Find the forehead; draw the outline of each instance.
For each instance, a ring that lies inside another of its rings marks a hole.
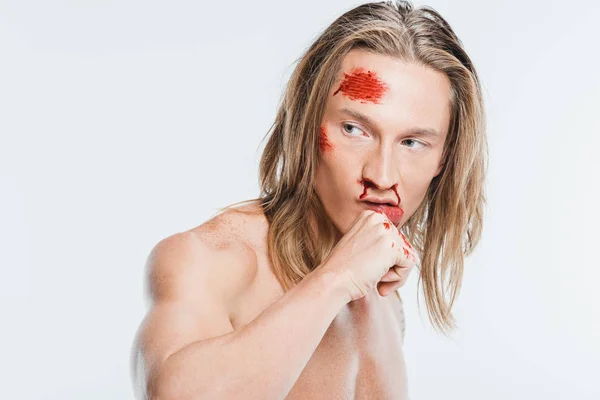
[[[369,115],[381,123],[396,127],[405,125],[434,128],[443,133],[447,130],[450,117],[450,96],[451,86],[448,77],[443,73],[436,71],[429,67],[406,62],[394,57],[374,53],[359,49],[352,49],[344,58],[328,97],[328,112],[335,112],[343,108],[350,108]]]

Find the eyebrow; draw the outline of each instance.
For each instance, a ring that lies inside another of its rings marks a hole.
[[[366,115],[354,110],[346,108],[339,109],[339,111],[352,117],[358,120],[372,128],[378,128],[377,124],[371,118]],[[404,133],[419,136],[441,137],[441,134],[437,130],[430,128],[424,128],[414,127],[404,131]]]

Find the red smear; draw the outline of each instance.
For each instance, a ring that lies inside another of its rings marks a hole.
[[[361,199],[362,199],[367,196],[367,182],[366,182],[363,180],[359,179],[358,182],[358,183],[364,186],[363,191],[363,193],[358,197]],[[397,191],[397,185],[396,183],[393,187],[392,185],[392,189],[395,193],[398,199],[398,200],[397,204],[401,204],[401,200],[399,195]],[[370,183],[374,186],[377,186],[373,183]]]
[[[400,234],[406,246],[410,248],[411,250],[413,249],[409,242],[406,239],[402,232],[399,231]]]
[[[410,252],[405,248],[403,248],[403,251],[406,258],[408,258],[410,256]]]
[[[395,244],[395,242],[392,242],[391,248],[392,247],[393,248]]]
[[[398,203],[396,204],[400,205],[401,204],[401,200],[399,195],[397,191],[397,184],[395,184],[392,188],[396,195],[398,199]]]
[[[352,100],[359,100],[363,103],[371,102],[378,103],[388,88],[377,76],[374,72],[370,71],[364,72],[364,69],[360,68],[355,68],[351,74],[344,73],[344,79],[337,91],[332,95],[334,96],[340,91]]]
[[[391,226],[389,222],[385,221],[386,222],[383,222],[385,229],[390,229]]]
[[[324,126],[321,126],[320,128],[319,141],[319,145],[320,149],[324,152],[329,151],[333,149],[333,147],[331,143],[328,139],[326,130]]]
[[[367,186],[364,182],[363,180],[359,180],[358,182],[364,186],[363,192],[359,197],[359,199],[362,199],[367,196]]]

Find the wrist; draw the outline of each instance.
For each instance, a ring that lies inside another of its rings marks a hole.
[[[314,270],[314,277],[321,289],[326,292],[338,303],[340,307],[350,302],[351,298],[346,285],[343,273],[327,268],[323,265]]]

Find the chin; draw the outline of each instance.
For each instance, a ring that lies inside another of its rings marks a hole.
[[[352,222],[353,221],[345,221],[342,216],[341,219],[342,220],[333,218],[330,216],[328,216],[330,221],[333,226],[335,233],[340,237],[344,235],[350,229]]]

